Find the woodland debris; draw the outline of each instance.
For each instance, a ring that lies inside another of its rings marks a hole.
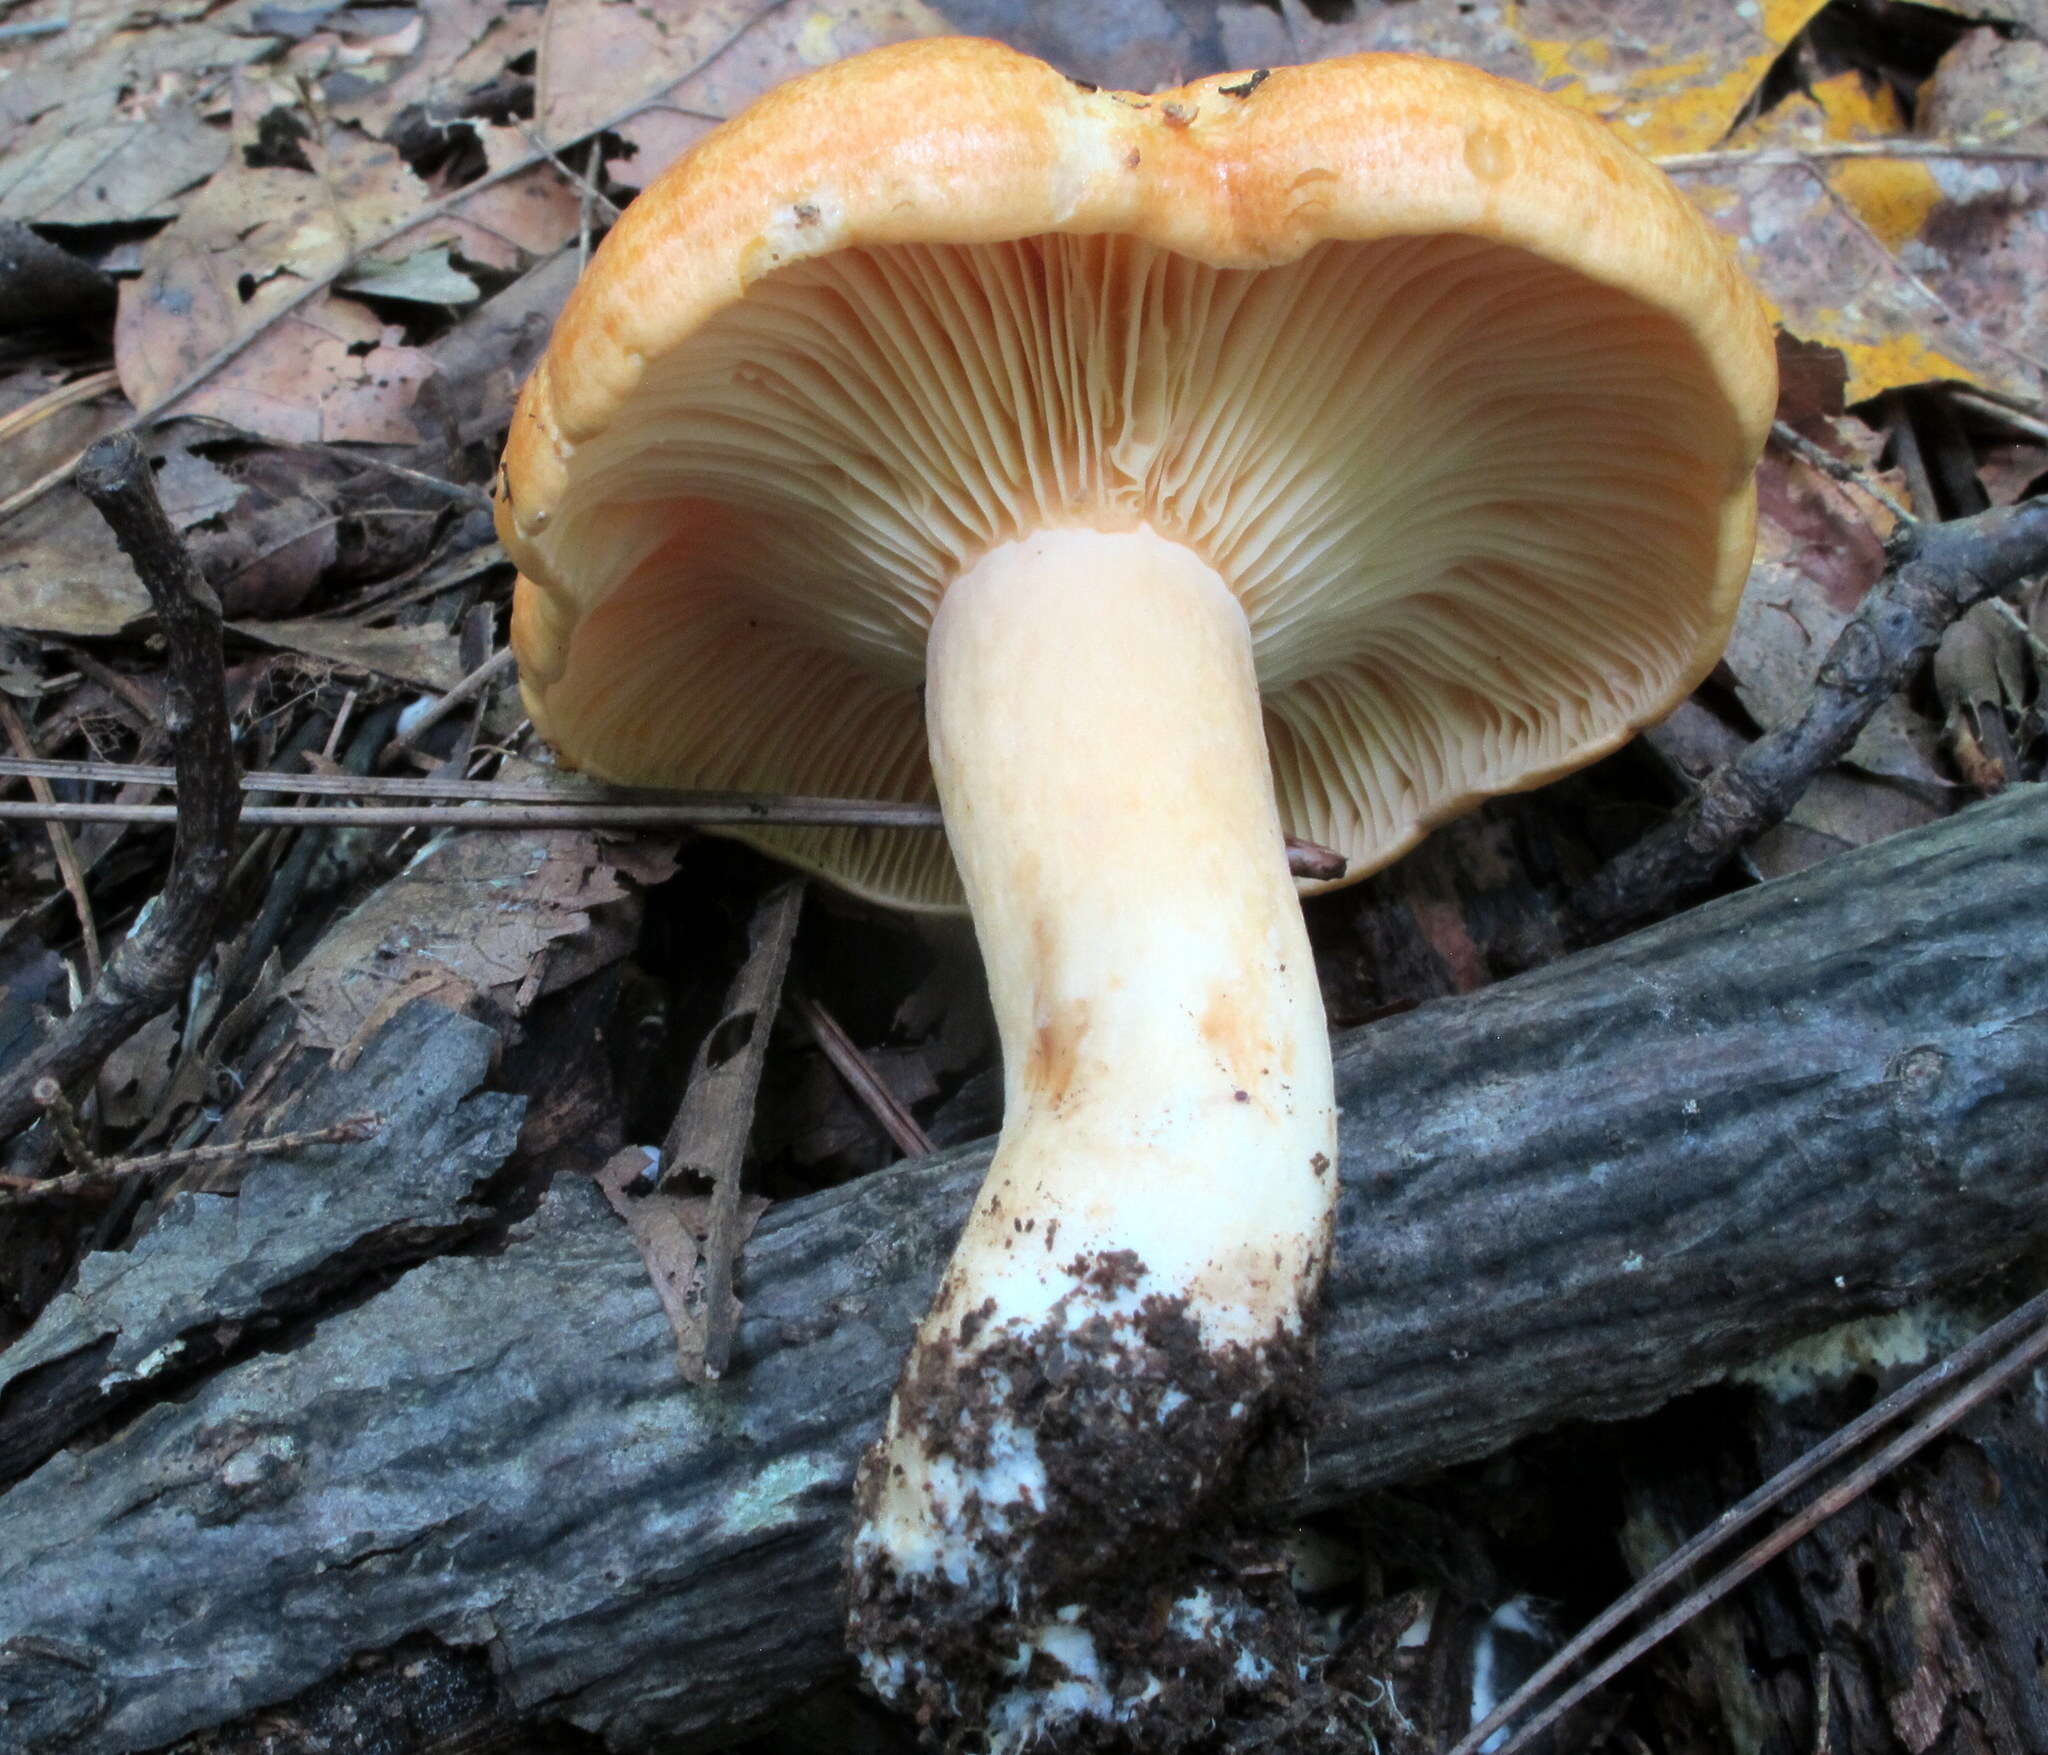
[[[1644,1575],[1609,1611],[1584,1628],[1462,1739],[1450,1755],[1478,1755],[1495,1730],[1521,1719],[1498,1755],[1517,1755],[1550,1725],[1662,1639],[1696,1617],[1874,1485],[2048,1354],[2048,1294],[2043,1292],[1817,1444]],[[1627,1640],[1539,1711],[1531,1711],[1549,1685],[1567,1676],[1611,1634],[1767,1510],[1909,1412],[1920,1416],[1849,1473]]]
[[[35,1116],[34,1086],[46,1077],[67,1085],[91,1074],[132,1031],[178,1000],[187,979],[212,946],[242,798],[225,698],[219,605],[157,499],[148,460],[132,433],[96,441],[79,467],[78,485],[106,519],[151,595],[169,651],[164,713],[178,775],[177,838],[169,873],[152,910],[115,951],[84,1000],[33,1053],[0,1076],[0,1138],[14,1132]]]
[[[0,1481],[32,1470],[85,1427],[209,1370],[247,1341],[325,1306],[390,1269],[470,1238],[492,1218],[478,1196],[514,1146],[524,1100],[482,1091],[496,1040],[487,1028],[430,1005],[414,1004],[386,1025],[351,1069],[325,1068],[289,1111],[292,1133],[325,1135],[344,1127],[349,1137],[326,1144],[249,1141],[238,1152],[267,1155],[247,1169],[234,1196],[194,1192],[175,1194],[158,1222],[127,1251],[88,1254],[74,1283],[0,1359]],[[382,1114],[383,1127],[367,1135],[358,1124],[367,1110]]]
[[[40,323],[77,323],[113,309],[115,285],[109,276],[16,221],[0,217],[0,332],[22,329]]]
[[[623,1752],[733,1728],[841,1671],[837,1588],[853,1470],[986,1164],[987,1143],[771,1209],[749,1244],[731,1381],[694,1391],[675,1384],[674,1337],[639,1258],[595,1190],[564,1181],[497,1254],[429,1261],[275,1351],[202,1377],[94,1446],[58,1456],[0,1503],[0,1749],[137,1750],[224,1725],[418,1635],[489,1647],[501,1684],[529,1718],[567,1717]],[[1500,1447],[1558,1421],[1631,1416],[1832,1321],[1905,1303],[2011,1260],[2044,1237],[2036,1118],[2048,1096],[2048,1027],[2035,998],[2048,981],[2048,794],[2018,786],[1991,803],[1478,993],[1431,1004],[1338,1039],[1346,1192],[1322,1343],[1323,1379],[1306,1480],[1291,1468],[1272,1489],[1310,1507]],[[156,1606],[175,1593],[184,1619],[166,1640]],[[194,1653],[235,1650],[233,1677]]]
[[[726,1370],[739,1308],[732,1289],[740,1242],[742,1170],[763,1065],[782,993],[805,891],[803,879],[777,885],[756,907],[748,931],[748,954],[728,991],[720,1019],[699,1045],[681,1105],[661,1148],[655,1192],[675,1198],[696,1178],[710,1183],[704,1250],[705,1282],[697,1320],[677,1331],[686,1379],[716,1381]]]
[[[75,1167],[70,1173],[42,1180],[0,1173],[0,1205],[10,1198],[70,1198],[108,1186],[122,1178],[153,1176],[169,1170],[226,1163],[248,1158],[290,1153],[314,1145],[347,1143],[376,1136],[383,1118],[373,1115],[353,1116],[324,1127],[105,1161],[84,1150],[72,1119],[64,1143],[65,1156]],[[49,1090],[52,1121],[67,1103],[53,1081],[43,1081]]]
[[[1818,666],[1812,699],[1799,717],[1768,732],[1732,763],[1716,772],[1670,820],[1595,874],[1573,899],[1573,911],[1589,936],[1609,932],[1668,906],[1708,882],[1744,842],[1781,819],[1816,775],[1836,763],[1963,610],[2048,567],[2048,495],[1962,519],[1902,527],[1891,540],[1888,573],[1871,591]]]

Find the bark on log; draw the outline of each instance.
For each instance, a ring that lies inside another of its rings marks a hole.
[[[987,1156],[982,1145],[772,1211],[747,1247],[740,1290],[748,1302],[729,1378],[704,1390],[677,1383],[669,1327],[626,1234],[588,1184],[560,1186],[496,1256],[435,1259],[278,1351],[242,1360],[94,1445],[56,1457],[0,1499],[0,1751],[144,1749],[315,1687],[359,1655],[423,1640],[487,1648],[509,1708],[586,1725],[623,1750],[731,1727],[834,1673],[840,1661],[837,1574],[852,1472]],[[2038,1118],[2048,1097],[2048,793],[2020,788],[1999,801],[1481,993],[1391,1018],[1338,1042],[1346,1193],[1323,1346],[1325,1380],[1300,1501],[1319,1504],[1493,1448],[1558,1421],[1640,1412],[1807,1331],[2004,1264],[2048,1232]]]
[[[1834,1518],[1651,1657],[1660,1685],[1651,1691],[1672,1755],[1710,1755],[1735,1746],[1763,1755],[1896,1755],[2037,1755],[2048,1746],[2048,1689],[2043,1676],[2043,1641],[2048,1635],[2048,1438],[2037,1389],[1994,1401]],[[1863,1409],[1869,1384],[1860,1380],[1726,1402],[1711,1430],[1693,1427],[1673,1469],[1635,1482],[1624,1526],[1631,1561],[1639,1566],[1711,1518],[1752,1480],[1781,1468]],[[1887,1390],[1911,1374],[1904,1366],[1880,1379]]]

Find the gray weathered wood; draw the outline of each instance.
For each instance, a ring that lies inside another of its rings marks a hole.
[[[561,1186],[498,1254],[430,1261],[283,1351],[245,1361],[89,1450],[56,1458],[0,1500],[0,1750],[140,1750],[296,1694],[361,1654],[416,1636],[487,1647],[510,1706],[587,1725],[624,1750],[728,1725],[824,1678],[838,1661],[837,1565],[854,1459],[879,1422],[892,1376],[986,1159],[985,1145],[904,1167],[770,1213],[742,1263],[747,1310],[728,1380],[700,1390],[677,1384],[667,1323],[622,1229],[588,1185]],[[1611,1418],[1651,1407],[1807,1329],[1903,1301],[2010,1259],[2048,1233],[2040,1147],[2048,1068],[2048,795],[2027,791],[1476,995],[1421,1008],[1340,1040],[1345,1200],[1324,1340],[1325,1381],[1302,1499],[1316,1504],[1497,1447],[1566,1418]]]

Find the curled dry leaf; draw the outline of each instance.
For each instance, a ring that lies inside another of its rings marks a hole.
[[[1990,794],[2017,780],[2035,777],[2028,761],[2040,732],[2041,705],[2048,678],[2042,634],[2048,630],[2048,591],[2038,585],[2016,606],[1995,600],[1978,604],[1950,627],[1937,650],[1932,667],[1933,684],[1945,715],[1942,732],[1962,783],[1977,793]]]

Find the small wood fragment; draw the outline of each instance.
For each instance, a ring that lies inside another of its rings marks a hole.
[[[759,903],[749,927],[749,953],[728,991],[720,1020],[699,1045],[681,1105],[662,1148],[656,1191],[677,1196],[694,1177],[708,1180],[711,1190],[704,1249],[705,1267],[701,1340],[694,1324],[678,1327],[679,1356],[689,1377],[694,1352],[702,1380],[716,1380],[727,1367],[737,1316],[733,1285],[736,1258],[741,1242],[741,1172],[763,1065],[802,906],[804,883],[800,878],[778,886]]]
[[[820,1048],[852,1092],[907,1157],[923,1156],[934,1150],[931,1141],[909,1111],[890,1090],[835,1017],[808,993],[795,996],[795,1008],[810,1028]]]

